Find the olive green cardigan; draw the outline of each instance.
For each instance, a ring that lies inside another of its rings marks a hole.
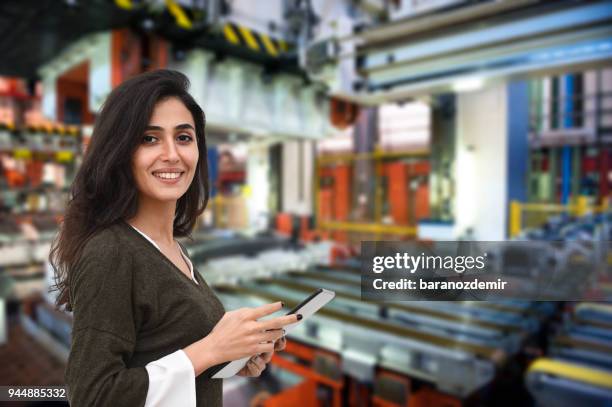
[[[145,365],[185,347],[207,335],[224,314],[224,308],[214,293],[194,268],[194,274],[199,284],[195,283],[178,268],[144,237],[126,223],[122,221],[94,235],[86,244],[79,260],[71,271],[70,293],[74,316],[71,351],[65,375],[69,400],[72,407],[113,406],[144,406],[149,383]],[[197,406],[222,406],[222,379],[208,379],[204,373],[196,377]]]

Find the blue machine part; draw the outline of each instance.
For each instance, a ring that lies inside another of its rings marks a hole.
[[[589,325],[579,324],[573,324],[565,330],[568,334],[573,337],[580,337],[591,340],[592,339],[599,339],[607,341],[612,344],[612,329],[597,327]]]
[[[209,176],[210,188],[210,196],[215,198],[217,191],[217,183],[219,171],[218,168],[218,148],[210,145],[207,149],[208,171]]]
[[[582,349],[570,348],[555,348],[550,351],[550,357],[590,367],[599,367],[608,370],[612,370],[612,355],[606,354],[600,352]]]

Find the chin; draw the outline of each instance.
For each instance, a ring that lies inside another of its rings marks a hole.
[[[175,194],[170,196],[166,195],[162,197],[160,197],[160,200],[169,202],[172,201],[177,201],[185,194]]]
[[[174,193],[159,193],[151,195],[150,198],[157,201],[164,202],[168,202],[177,201],[183,196],[186,191],[185,192],[179,193],[178,192]]]

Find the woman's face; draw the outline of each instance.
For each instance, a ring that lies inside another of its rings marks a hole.
[[[140,199],[159,201],[177,201],[188,189],[194,177],[199,157],[194,121],[190,112],[178,98],[172,97],[159,102],[155,107],[146,131],[141,137],[139,146],[134,154],[132,162],[132,169],[140,195]]]

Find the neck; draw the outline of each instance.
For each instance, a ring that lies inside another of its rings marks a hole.
[[[130,224],[143,232],[156,242],[165,245],[172,245],[174,241],[173,230],[173,224],[176,208],[176,201],[161,202],[159,201],[153,201],[140,198],[139,205],[136,215],[130,219],[125,220]]]

